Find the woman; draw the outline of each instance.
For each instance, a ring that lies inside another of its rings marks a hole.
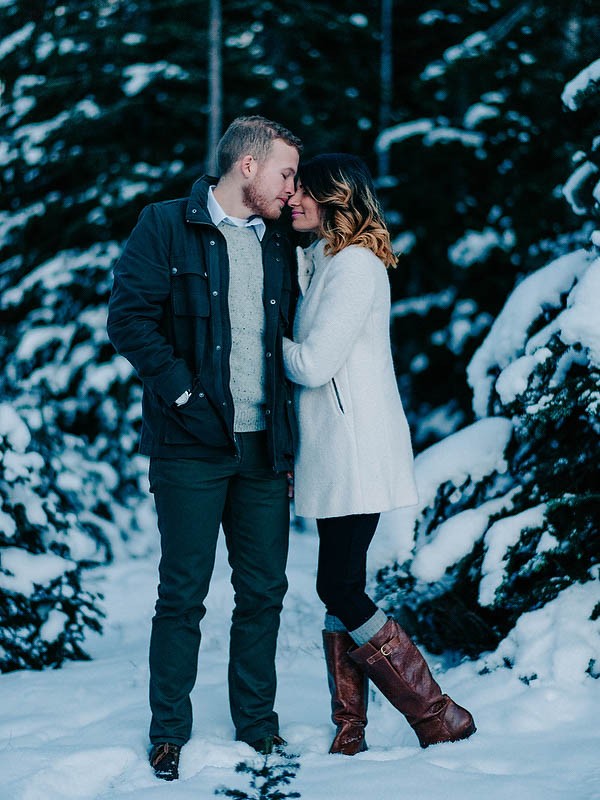
[[[353,755],[366,749],[365,736],[368,677],[407,719],[423,746],[466,738],[476,730],[471,714],[442,693],[418,650],[395,620],[387,618],[365,592],[367,550],[376,530],[380,512],[417,503],[410,436],[394,374],[389,335],[390,293],[386,267],[394,266],[396,261],[368,169],[359,158],[345,154],[323,154],[301,165],[296,191],[289,202],[294,230],[316,235],[316,241],[298,256],[300,295],[294,323],[294,341],[283,339],[284,364],[289,378],[298,385],[296,395],[299,435],[295,469],[296,513],[317,519],[319,538],[317,591],[326,608],[323,638],[332,702],[332,718],[338,729],[329,752]]]

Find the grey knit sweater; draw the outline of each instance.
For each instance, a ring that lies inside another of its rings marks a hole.
[[[235,407],[234,432],[246,432],[266,429],[265,414],[265,352],[264,344],[265,318],[263,302],[263,281],[262,248],[253,227],[239,227],[223,221],[217,226],[227,241],[230,275],[228,296],[232,343],[230,359],[230,387]]]

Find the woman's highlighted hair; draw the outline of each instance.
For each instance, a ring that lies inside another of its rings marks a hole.
[[[375,253],[387,267],[396,266],[397,260],[392,248],[389,231],[386,226],[382,209],[376,196],[372,178],[366,165],[358,156],[342,153],[329,153],[319,155],[301,164],[298,173],[298,178],[305,192],[320,204],[323,213],[322,232],[326,242],[325,252],[329,255],[334,255],[349,245],[363,246]]]

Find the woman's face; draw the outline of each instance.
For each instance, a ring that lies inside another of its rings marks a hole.
[[[322,210],[320,204],[307,194],[304,190],[300,181],[298,181],[295,193],[289,199],[288,204],[291,209],[292,225],[293,229],[299,232],[312,232],[317,233],[321,230],[322,214]]]

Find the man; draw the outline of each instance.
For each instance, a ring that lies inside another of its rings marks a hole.
[[[116,267],[108,317],[108,334],[117,351],[130,361],[143,383],[141,453],[150,456],[150,489],[154,495],[161,541],[158,596],[150,641],[150,761],[158,778],[177,779],[180,747],[190,739],[192,723],[190,694],[195,682],[200,635],[220,524],[225,532],[235,597],[230,634],[229,700],[237,737],[264,754],[283,744],[274,710],[276,641],[286,581],[289,517],[286,474],[293,457],[291,392],[283,373],[281,338],[291,313],[293,248],[279,216],[293,192],[301,141],[279,124],[256,116],[235,119],[219,142],[217,156],[220,179],[200,178],[193,186],[190,198],[153,204],[144,209]]]

